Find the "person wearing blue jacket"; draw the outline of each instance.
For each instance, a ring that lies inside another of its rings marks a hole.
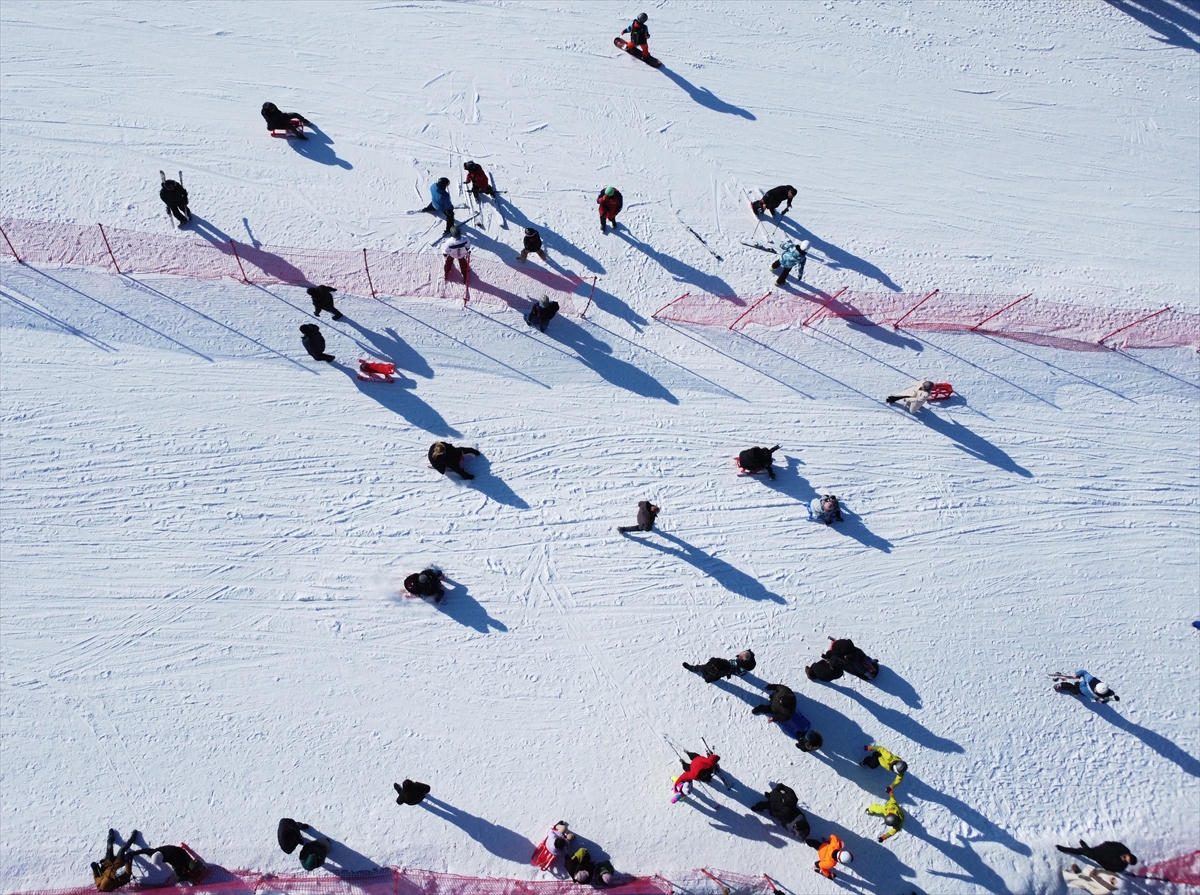
[[[1113,701],[1119,701],[1119,696],[1106,684],[1086,671],[1081,669],[1073,675],[1061,674],[1054,688],[1057,692],[1068,693],[1103,704]]]
[[[785,244],[780,257],[772,265],[772,269],[778,271],[776,286],[783,286],[788,276],[794,268],[798,267],[797,279],[802,280],[804,268],[810,243],[806,240],[798,244]]]
[[[453,202],[448,192],[450,182],[449,178],[441,177],[430,189],[432,202],[421,211],[445,216],[447,223],[443,236],[450,235],[455,222]]]

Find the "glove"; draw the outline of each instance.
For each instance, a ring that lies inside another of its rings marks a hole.
[[[892,786],[888,786],[885,791],[887,795],[892,795],[893,791],[893,787]]]
[[[882,836],[878,837],[877,841],[881,843],[885,841],[886,836]]]

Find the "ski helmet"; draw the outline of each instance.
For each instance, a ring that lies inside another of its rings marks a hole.
[[[427,585],[430,581],[430,577],[427,573],[423,572],[418,575],[418,583],[422,585]]]
[[[890,813],[884,816],[884,820],[887,825],[891,827],[897,827],[900,821],[898,815]]]
[[[907,764],[902,760],[896,760],[893,764],[891,769],[898,775],[904,775],[907,770]]]
[[[846,849],[842,849],[837,854],[837,858],[838,862],[844,865],[848,865],[853,862],[854,856],[850,850]]]
[[[1094,685],[1093,689],[1097,696],[1106,696],[1110,694],[1111,690],[1108,685],[1100,681],[1096,681]]]
[[[468,161],[464,163],[464,169],[470,170],[478,166],[474,161]]]
[[[610,186],[605,188],[604,195],[608,197],[612,197],[616,191],[614,187]]]
[[[461,230],[458,225],[453,225],[451,228],[451,235],[455,238],[459,238],[461,235]]]
[[[437,184],[439,187],[444,188],[448,187],[450,183],[450,179],[443,177],[438,179]]]
[[[812,730],[808,730],[803,736],[802,742],[804,751],[814,751],[820,748],[823,744],[823,737],[819,732]]]
[[[532,227],[525,227],[524,231],[526,235],[533,235],[537,233],[536,229]]]
[[[809,250],[810,246],[810,242],[808,240],[804,240],[799,243],[799,247],[800,251],[805,252]]]
[[[646,13],[641,13],[636,17],[636,21],[640,24],[644,24],[648,21],[648,17]]]

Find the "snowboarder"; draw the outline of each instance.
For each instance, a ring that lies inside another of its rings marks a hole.
[[[809,520],[821,522],[828,526],[835,521],[840,522],[844,521],[840,511],[840,504],[837,497],[833,495],[825,495],[813,499],[807,507]]]
[[[559,821],[548,832],[542,843],[535,850],[530,862],[544,871],[549,871],[558,855],[565,855],[565,850],[568,844],[574,840],[575,834],[569,831],[567,822]]]
[[[435,602],[440,602],[444,594],[444,589],[441,583],[442,575],[440,571],[432,568],[428,568],[418,573],[414,573],[406,577],[403,585],[406,591],[414,596],[427,597],[433,597]]]
[[[796,748],[806,753],[813,752],[819,750],[823,744],[823,737],[819,732],[810,729],[796,736]]]
[[[431,201],[422,211],[444,216],[447,222],[443,236],[451,235],[455,221],[453,203],[448,191],[450,179],[443,177],[430,187]]]
[[[772,465],[772,454],[781,447],[777,445],[769,449],[757,446],[741,451],[738,457],[738,464],[742,471],[748,474],[754,474],[766,470],[770,479],[776,478]]]
[[[638,505],[638,511],[637,524],[633,526],[623,526],[616,528],[619,533],[626,533],[638,530],[645,532],[649,532],[653,530],[656,518],[661,508],[643,499]]]
[[[304,348],[314,360],[329,362],[335,361],[335,356],[325,353],[326,342],[317,324],[304,324],[298,328],[303,333],[302,342]]]
[[[277,828],[277,841],[284,853],[292,854],[299,845],[306,841],[302,831],[306,831],[310,828],[308,824],[300,823],[290,818],[282,818],[279,822]]]
[[[785,214],[791,209],[792,201],[797,196],[797,191],[792,185],[782,185],[765,192],[762,198],[751,203],[755,216],[760,215],[765,211],[769,211],[772,217],[776,217],[776,209],[785,199],[787,203],[781,214]]]
[[[915,414],[929,399],[935,384],[930,380],[926,379],[914,383],[907,389],[895,395],[891,395],[886,398],[886,403],[890,405],[901,401],[911,414]]]
[[[781,783],[773,783],[772,791],[764,793],[766,799],[752,806],[750,810],[761,813],[765,811],[782,825],[798,839],[803,841],[809,836],[810,826],[804,813],[798,806],[798,799],[794,790]]]
[[[526,227],[524,231],[523,242],[523,248],[518,256],[517,261],[524,264],[530,253],[537,254],[544,262],[549,263],[539,231],[533,227]]]
[[[565,859],[565,863],[568,874],[576,884],[586,884],[592,879],[596,869],[595,863],[590,856],[586,847],[581,847]]]
[[[171,179],[163,180],[160,190],[160,198],[167,207],[169,212],[179,223],[181,228],[192,220],[192,215],[188,206],[189,202],[187,190],[178,181]]]
[[[461,464],[465,455],[472,455],[479,456],[480,452],[472,447],[458,448],[447,442],[438,441],[433,444],[429,450],[428,455],[429,462],[440,474],[444,475],[449,471],[454,472],[464,479],[469,480],[475,477],[471,474],[464,471]]]
[[[768,723],[784,723],[790,720],[796,709],[796,697],[791,688],[782,684],[770,684],[764,689],[771,695],[769,704],[759,705],[752,708],[752,715],[769,714]]]
[[[802,281],[809,245],[809,241],[805,240],[797,244],[788,243],[783,246],[780,257],[772,263],[771,269],[777,272],[776,285],[781,287],[785,285],[786,279],[793,269],[798,267],[797,280]]]
[[[747,649],[737,654],[733,660],[728,660],[718,657],[712,657],[702,665],[694,665],[684,662],[682,666],[690,672],[702,674],[705,682],[710,684],[720,679],[728,678],[732,676],[742,676],[755,668],[756,664],[753,652]]]
[[[807,674],[812,679],[824,681],[833,680],[841,677],[843,672],[847,672],[864,680],[872,680],[878,675],[879,667],[877,661],[869,657],[848,638],[838,639],[831,638],[831,647],[823,654],[822,661],[810,666],[812,673]]]
[[[300,862],[306,871],[313,871],[322,867],[331,850],[332,843],[329,837],[323,836],[306,843],[302,848],[299,855]]]
[[[885,748],[876,744],[872,744],[864,747],[868,754],[861,763],[864,767],[874,769],[882,766],[886,770],[894,773],[895,777],[891,784],[886,788],[886,793],[891,795],[896,787],[902,782],[907,771],[907,763]]]
[[[818,851],[818,861],[814,863],[814,871],[819,873],[831,880],[836,879],[834,868],[837,864],[848,865],[853,862],[854,856],[845,846],[844,842],[835,834],[831,834],[828,840],[805,839],[805,844]]]
[[[623,208],[623,197],[619,190],[612,186],[608,186],[602,190],[597,199],[602,233],[607,233],[607,223],[611,223],[616,230],[616,217]]]
[[[558,312],[560,307],[559,303],[551,300],[548,296],[543,296],[541,300],[533,305],[525,317],[526,323],[544,333],[549,322]]]
[[[402,784],[398,783],[392,784],[398,795],[396,801],[397,805],[416,805],[423,801],[430,791],[430,787],[426,784],[413,781],[409,779],[405,779]]]
[[[881,843],[895,835],[901,830],[905,821],[905,816],[903,810],[898,803],[894,795],[891,795],[885,804],[873,804],[867,808],[867,813],[881,816],[889,829],[876,840]]]
[[[1081,669],[1073,675],[1059,674],[1058,679],[1054,686],[1055,692],[1063,692],[1089,699],[1101,704],[1106,704],[1111,701],[1119,701],[1120,697],[1106,684],[1086,671]]]
[[[311,297],[314,309],[314,316],[319,317],[322,311],[330,312],[334,321],[341,319],[343,315],[334,305],[333,292],[339,291],[334,287],[323,285],[317,285],[306,290]]]
[[[300,140],[308,139],[301,129],[305,126],[311,126],[311,122],[298,113],[287,113],[280,111],[274,103],[265,102],[261,109],[261,114],[271,132],[278,130],[289,132]]]
[[[1056,846],[1057,850],[1066,854],[1079,855],[1093,861],[1105,870],[1114,873],[1122,873],[1138,863],[1138,859],[1133,855],[1129,847],[1119,842],[1107,841],[1093,847],[1087,845],[1085,841],[1081,839],[1079,849],[1060,845]]]
[[[685,771],[675,779],[674,784],[675,800],[691,793],[693,780],[708,784],[719,771],[719,764],[720,756],[710,752],[703,756],[693,752],[687,751],[690,761],[680,759]],[[687,793],[683,792],[686,786]]]
[[[448,281],[456,259],[465,284],[469,281],[470,269],[470,244],[457,225],[449,227],[452,240],[444,250],[444,279]]]
[[[101,892],[112,892],[128,884],[132,878],[133,857],[129,854],[131,847],[140,833],[135,829],[114,856],[114,845],[118,832],[111,828],[108,833],[105,857],[99,862],[93,862],[91,866],[97,890]]]
[[[465,182],[469,184],[469,192],[478,200],[481,193],[488,196],[495,197],[494,187],[490,183],[487,175],[480,165],[473,161],[468,161],[463,165],[467,173]]]
[[[620,34],[630,34],[627,44],[628,48],[639,50],[643,56],[649,57],[648,42],[649,32],[646,24],[648,17],[646,13],[640,13],[630,25],[623,30]]]

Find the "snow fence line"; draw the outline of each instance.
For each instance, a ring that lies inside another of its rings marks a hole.
[[[569,879],[525,880],[465,876],[417,869],[393,867],[350,873],[316,873],[303,876],[279,876],[243,870],[230,871],[212,865],[208,879],[199,885],[185,887],[190,891],[215,895],[565,895],[590,891],[591,887],[578,884]],[[614,885],[595,890],[620,895],[772,895],[776,885],[765,875],[756,877],[716,870],[698,869],[671,874],[670,880],[662,875],[635,877],[621,875]],[[95,895],[95,885],[82,887],[24,892],[19,895]],[[155,891],[166,891],[183,887],[176,884]]]
[[[739,332],[751,325],[766,327],[797,325],[806,327],[827,319],[845,319],[853,326],[891,326],[893,330],[975,333],[1064,349],[1097,351],[1115,348],[1147,348],[1190,347],[1200,351],[1200,315],[1171,309],[1137,310],[1081,306],[1035,299],[1032,295],[972,294],[947,293],[937,290],[921,293],[857,293],[845,288],[831,292],[798,293],[773,291],[750,297],[685,293],[657,310],[651,318],[663,321],[719,327]]]
[[[496,261],[471,259],[469,282],[464,283],[456,263],[447,276],[444,271],[445,260],[441,255],[359,250],[327,250],[284,248],[236,241],[196,218],[193,233],[165,235],[119,229],[97,224],[91,226],[0,217],[0,255],[9,255],[21,263],[44,263],[103,268],[119,274],[163,274],[199,278],[233,278],[247,284],[308,286],[327,284],[349,295],[439,298],[473,304],[508,306],[525,312],[541,295],[551,296],[568,315],[585,317],[597,281],[532,265],[513,266]]]

